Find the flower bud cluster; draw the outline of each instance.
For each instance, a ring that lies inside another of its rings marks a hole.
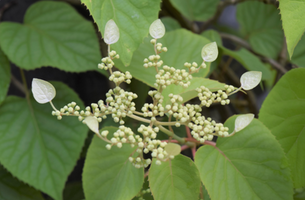
[[[199,113],[197,113],[196,116],[192,117],[192,122],[188,123],[188,126],[192,129],[191,133],[193,137],[201,143],[203,143],[207,140],[211,140],[210,141],[213,139],[214,135],[219,136],[225,136],[229,134],[228,131],[229,130],[226,126],[225,128],[222,123],[217,123],[213,120],[210,118],[204,119],[206,118]]]
[[[153,128],[150,126],[146,126],[142,125],[138,128],[138,132],[142,134],[144,138],[143,143],[144,141],[143,145],[141,144],[138,145],[138,147],[143,149],[143,152],[147,154],[147,153],[151,152],[151,154],[152,158],[156,158],[156,164],[159,165],[160,165],[162,160],[163,161],[170,159],[168,158],[173,159],[173,156],[168,155],[168,154],[164,149],[164,148],[167,144],[167,142],[163,142],[160,140],[156,139],[157,135],[158,131],[159,133],[159,128],[157,127]]]
[[[135,105],[135,103],[131,101],[139,96],[137,96],[137,94],[131,92],[127,92],[122,89],[118,86],[112,90],[111,88],[106,94],[106,102],[108,106],[102,109],[105,110],[105,114],[112,114],[112,117],[115,122],[120,122],[118,123],[123,124],[125,123],[123,119],[121,119],[127,116],[125,115],[132,114],[132,112],[136,110]]]
[[[52,115],[57,117],[58,120],[61,120],[63,115],[67,115],[78,116],[83,117],[81,116],[86,116],[84,111],[82,112],[80,111],[80,107],[74,102],[72,102],[68,104],[62,108],[58,110],[54,111],[52,111]]]
[[[163,89],[172,84],[180,85],[181,86],[185,88],[187,88],[190,84],[190,80],[192,79],[192,75],[189,74],[186,70],[182,69],[175,69],[174,67],[170,67],[166,65],[165,65],[161,71],[160,69],[156,75],[155,74],[156,81],[154,85],[156,88],[160,86]]]
[[[209,106],[213,103],[220,103],[221,105],[225,105],[230,103],[230,101],[228,98],[228,92],[221,90],[219,90],[215,93],[212,92],[207,88],[203,86],[200,86],[202,87],[196,89],[197,93],[198,91],[198,96],[201,102],[200,106],[202,106],[211,107]],[[227,89],[227,90],[231,91],[231,89],[228,89],[232,86],[228,86]],[[232,85],[233,89],[235,88]]]
[[[102,63],[98,64],[98,68],[100,69],[109,70],[107,69],[112,69],[114,65],[113,59],[118,59],[119,57],[119,56],[115,51],[111,51],[109,54],[109,57],[102,58]]]
[[[112,81],[118,86],[120,83],[125,82],[128,84],[132,83],[131,82],[132,77],[130,73],[131,72],[125,71],[127,72],[123,73],[119,71],[114,71],[116,72],[113,72],[109,78],[110,81]]]
[[[186,62],[185,64],[184,62],[184,66],[189,69],[189,73],[191,74],[199,72],[200,69],[202,68],[206,68],[206,64],[203,62],[198,68],[198,64],[196,62],[190,63]]]
[[[158,43],[156,42],[157,40],[156,39],[152,39],[151,41],[150,39],[150,43],[154,45],[156,49],[157,53],[158,54],[162,52],[167,52],[167,48],[166,47],[162,47],[162,43]]]

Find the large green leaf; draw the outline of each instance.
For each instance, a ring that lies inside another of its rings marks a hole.
[[[3,200],[43,200],[43,198],[40,192],[29,186],[21,182],[15,178],[7,171],[1,166],[0,167],[0,199]]]
[[[140,190],[144,181],[144,168],[136,169],[128,159],[135,150],[135,148],[131,148],[129,144],[124,144],[122,148],[117,148],[115,145],[110,151],[105,148],[107,143],[96,136],[94,137],[88,151],[83,172],[83,184],[85,196],[87,200],[98,200],[102,199],[113,200],[129,200],[136,196]],[[103,130],[108,130],[111,134],[118,129],[114,127],[104,127]]]
[[[24,18],[24,24],[8,22],[2,22],[0,25],[0,43],[1,47],[10,60],[21,68],[28,69],[33,69],[45,66],[52,66],[67,71],[79,72],[96,69],[101,57],[99,47],[98,40],[92,23],[86,20],[75,11],[72,7],[65,3],[61,2],[44,1],[33,4],[27,11]]]
[[[305,139],[305,132],[304,128],[305,124],[305,95],[304,91],[305,79],[305,69],[299,68],[290,71],[283,76],[268,95],[263,104],[259,114],[259,119],[269,128],[283,148],[288,158],[295,188],[305,187],[305,145],[304,147]]]
[[[197,62],[199,66],[203,61],[201,57],[201,50],[204,45],[210,42],[209,40],[201,36],[192,33],[184,29],[178,29],[165,34],[165,36],[157,41],[162,43],[164,47],[167,47],[168,51],[160,54],[161,58],[164,62],[164,65],[168,65],[177,69],[186,69],[183,64],[186,62]],[[156,73],[154,68],[144,68],[143,65],[144,64],[143,60],[149,56],[154,54],[154,50],[149,38],[146,38],[134,54],[133,58],[129,67],[125,67],[120,61],[116,61],[116,67],[123,71],[129,71],[132,75],[132,76],[148,85],[153,87],[155,80],[155,75]],[[208,72],[210,63],[207,63],[207,69],[202,69],[196,74],[194,76],[204,77]]]
[[[293,191],[287,160],[283,151],[279,144],[267,128],[258,120],[254,119],[248,126],[233,136],[228,138],[218,138],[216,147],[207,145],[200,147],[195,156],[195,163],[199,170],[201,179],[213,200],[232,199],[280,199],[287,200],[292,199]],[[234,126],[235,117],[230,117],[225,124],[233,132]]]
[[[29,103],[25,99],[9,95],[0,107],[0,162],[13,174],[21,180],[48,194],[57,200],[62,199],[62,191],[68,176],[76,163],[80,153],[87,134],[88,128],[76,119],[64,117],[62,121],[58,121],[51,113],[52,109],[50,105],[42,105],[37,103],[32,97]],[[65,84],[54,82],[53,84],[57,91],[57,94],[53,102],[55,106],[59,108],[72,101],[74,101],[83,107],[82,103],[78,96],[70,89]]]
[[[8,89],[10,84],[10,65],[9,61],[0,48],[0,89],[0,105],[4,100],[7,94]]]
[[[81,0],[81,2],[85,4],[89,10],[101,33],[104,34],[104,29],[106,24],[108,20],[113,19],[117,25],[119,29],[120,33],[120,37],[119,41],[111,46],[113,48],[120,54],[120,58],[126,67],[130,64],[134,51],[137,49],[149,32],[149,28],[152,22],[158,18],[158,14],[160,9],[160,0],[127,0],[123,1],[119,0]]]
[[[300,67],[304,67],[305,69],[305,55],[304,57],[305,51],[305,36],[303,36],[295,48],[292,58],[291,62],[294,64],[295,64]]]
[[[294,49],[301,38],[305,30],[305,11],[304,13],[305,7],[305,1],[303,0],[279,0],[279,6],[281,15],[282,23],[286,39],[288,52],[291,58],[293,54],[294,50]]]
[[[183,103],[188,101],[191,99],[195,98],[198,94],[198,92],[196,92],[196,88],[198,88],[202,86],[204,86],[213,92],[219,90],[223,90],[225,89],[224,86],[226,85],[217,81],[205,78],[201,78],[195,77],[191,80],[191,83],[189,87],[187,88],[183,88],[182,86],[176,85],[171,85],[167,87],[167,88],[163,90],[162,95],[164,96],[163,105],[166,105],[170,99],[168,96],[170,93],[174,94],[178,94],[182,96],[183,98]]]
[[[151,190],[155,200],[184,200],[188,199],[193,200],[198,199],[200,190],[200,180],[198,170],[191,159],[182,155],[177,155],[174,159],[166,162],[162,162],[162,165],[157,165],[153,159],[151,166],[149,170],[149,182]]]
[[[261,71],[262,73],[262,79],[264,80],[268,80],[272,78],[272,74],[270,70],[271,69],[268,69],[266,65],[261,62],[259,58],[247,50],[243,48],[237,51],[233,51],[223,46],[222,43],[219,33],[213,30],[210,30],[206,31],[201,34],[212,41],[216,41],[218,46],[225,56],[226,55],[233,57],[236,60],[248,70],[251,71]]]
[[[251,46],[255,52],[272,58],[276,58],[282,47],[284,38],[280,20],[279,11],[272,5],[267,5],[261,2],[253,1],[248,1],[238,4],[236,16],[241,28],[244,38],[249,41]]]
[[[195,21],[205,21],[210,18],[215,14],[219,0],[187,0],[189,1],[181,0],[170,0],[171,4],[183,15],[190,20]]]

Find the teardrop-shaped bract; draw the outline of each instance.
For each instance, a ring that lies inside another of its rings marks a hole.
[[[46,81],[40,79],[34,78],[32,81],[32,91],[34,98],[38,103],[43,104],[49,102],[55,97],[56,93],[56,91],[53,85],[50,83]]]
[[[262,72],[258,71],[250,71],[245,73],[241,76],[240,80],[241,84],[241,87],[245,90],[250,90],[257,86],[261,80],[262,76]]]
[[[175,156],[180,154],[181,150],[181,146],[175,143],[168,143],[164,148],[164,149],[168,154],[169,155]]]
[[[119,40],[120,35],[119,33],[119,29],[115,22],[113,22],[115,21],[111,19],[106,23],[105,27],[104,38],[105,43],[109,45],[115,43]]]
[[[235,132],[237,132],[243,129],[250,124],[254,117],[254,114],[246,114],[244,115],[238,116],[235,121]]]
[[[149,32],[152,37],[156,39],[162,38],[164,36],[165,32],[165,27],[161,20],[159,19],[156,20],[150,25]]]
[[[215,61],[218,55],[218,50],[216,42],[212,42],[212,43],[207,44],[202,48],[201,55],[204,61],[207,62],[211,62]]]
[[[89,129],[95,133],[99,134],[99,123],[97,119],[95,117],[91,116],[87,116],[83,121],[89,128]]]

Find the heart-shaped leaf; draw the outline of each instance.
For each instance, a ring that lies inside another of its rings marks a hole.
[[[57,200],[62,200],[62,191],[68,176],[73,169],[78,158],[87,135],[88,129],[85,125],[79,122],[77,118],[73,118],[65,117],[60,121],[50,114],[52,110],[51,106],[38,104],[32,97],[29,102],[25,99],[9,95],[0,107],[0,161],[4,167],[21,180],[49,195]],[[57,90],[57,97],[52,101],[56,107],[61,107],[74,100],[79,106],[84,107],[76,93],[75,93],[65,85],[61,83],[54,82],[52,83]]]
[[[165,146],[164,150],[170,155],[175,156],[180,154],[181,150],[181,146],[179,144],[173,143],[169,143]]]
[[[86,20],[75,11],[69,4],[61,2],[46,1],[42,1],[34,4],[28,9],[24,17],[24,24],[8,22],[2,22],[0,25],[0,43],[1,47],[10,60],[21,68],[28,69],[33,69],[45,66],[51,66],[56,67],[62,70],[69,71],[78,72],[97,69],[97,65],[100,61],[101,57],[97,37],[92,23]]]
[[[213,200],[232,199],[273,199],[292,200],[293,191],[292,190],[292,184],[287,159],[281,147],[269,130],[258,120],[254,119],[248,126],[231,137],[217,139],[216,147],[208,145],[200,147],[195,156],[195,163],[199,171],[202,182]],[[229,128],[232,133],[237,115],[228,119],[224,125]]]
[[[257,86],[260,83],[262,75],[262,72],[254,71],[250,71],[245,73],[241,76],[240,80],[241,84],[241,87],[245,90],[250,90]]]
[[[119,29],[114,21],[112,19],[110,20],[106,23],[105,28],[104,39],[105,43],[109,45],[117,42],[119,39],[120,34],[119,33]]]
[[[161,20],[159,19],[158,19],[154,21],[151,25],[149,29],[149,32],[152,37],[156,39],[162,38],[164,36],[165,32],[165,27]]]
[[[244,114],[246,115],[241,115],[236,118],[235,122],[235,126],[234,131],[236,132],[240,131],[250,124],[254,117],[254,114]]]
[[[134,52],[139,46],[147,35],[149,31],[149,27],[153,21],[157,19],[160,8],[160,0],[127,0],[123,1],[119,0],[81,0],[82,4],[83,2],[89,10],[101,33],[104,33],[105,26],[108,20],[113,19],[116,23],[119,29],[120,33],[120,40],[116,43],[111,46],[120,55],[120,59],[126,67],[130,64]]]
[[[113,200],[131,200],[140,190],[144,180],[144,168],[136,169],[128,159],[135,149],[130,147],[130,144],[125,144],[120,148],[114,147],[109,150],[105,147],[107,143],[96,136],[94,137],[88,151],[83,172],[83,186],[86,199],[91,200],[98,200],[102,199]],[[109,134],[112,134],[118,129],[114,127],[104,127],[101,131],[109,130]]]
[[[50,83],[46,81],[40,79],[34,78],[32,81],[32,92],[35,100],[39,103],[43,104],[49,102],[55,97],[56,93],[56,91],[53,85]]]
[[[202,48],[201,55],[204,61],[207,62],[211,62],[215,61],[218,55],[218,50],[216,42],[212,42],[212,43],[207,44]]]
[[[198,199],[200,190],[200,181],[199,177],[198,170],[191,159],[182,155],[177,155],[174,159],[163,162],[158,166],[153,159],[151,166],[149,170],[149,180],[150,188],[155,200],[175,200]]]
[[[83,121],[89,128],[92,132],[99,134],[100,134],[99,131],[99,123],[96,117],[91,116],[87,116],[89,117],[86,117]]]
[[[259,114],[259,118],[271,131],[283,148],[288,158],[295,188],[300,188],[305,187],[305,145],[304,146],[305,140],[305,95],[304,91],[305,79],[305,68],[297,68],[299,69],[294,69],[285,74],[273,88],[265,100]]]

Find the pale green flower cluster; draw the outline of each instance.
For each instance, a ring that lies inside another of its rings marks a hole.
[[[144,68],[154,67],[156,71],[154,89],[149,91],[148,94],[152,99],[152,103],[146,103],[142,106],[141,111],[137,111],[134,100],[139,96],[132,92],[124,90],[121,84],[125,83],[130,84],[132,76],[127,70],[125,73],[118,71],[114,71],[114,59],[118,59],[119,55],[114,51],[110,51],[110,45],[116,42],[119,38],[118,28],[113,20],[107,25],[112,32],[106,34],[108,43],[108,56],[102,59],[100,64],[98,64],[98,68],[104,70],[108,70],[110,74],[109,81],[114,82],[115,87],[107,92],[105,101],[101,100],[88,106],[83,110],[73,101],[57,111],[51,101],[55,96],[55,90],[53,86],[45,81],[38,79],[33,80],[33,91],[35,99],[40,103],[50,102],[54,110],[51,114],[56,116],[60,120],[64,116],[77,116],[79,120],[86,124],[99,137],[108,143],[105,147],[109,150],[114,146],[122,148],[124,144],[128,144],[135,149],[129,160],[136,168],[146,167],[151,164],[153,158],[158,166],[164,161],[171,159],[180,152],[180,146],[178,145],[168,145],[168,141],[172,139],[181,144],[193,146],[203,144],[208,140],[213,140],[214,136],[227,137],[231,136],[242,129],[250,123],[254,116],[251,114],[240,116],[235,125],[235,130],[230,135],[227,130],[230,130],[221,123],[217,123],[213,120],[202,115],[202,107],[209,107],[214,103],[219,103],[222,105],[226,105],[230,103],[229,96],[242,89],[251,89],[259,83],[261,76],[261,72],[248,72],[243,75],[241,79],[241,87],[237,89],[234,86],[226,85],[223,90],[211,91],[206,86],[201,86],[195,90],[200,101],[199,105],[195,104],[185,103],[183,97],[178,94],[168,94],[169,100],[164,104],[163,90],[170,85],[174,84],[186,88],[190,86],[193,73],[197,73],[201,69],[206,67],[205,62],[211,62],[215,60],[218,54],[216,42],[203,46],[202,53],[203,62],[200,66],[196,62],[188,63],[184,63],[185,69],[177,69],[163,64],[160,53],[168,51],[166,47],[162,47],[162,43],[157,43],[157,39],[163,37],[165,30],[161,21],[153,22],[157,27],[150,27],[150,33],[153,38],[151,42],[155,51],[155,55],[151,55],[144,59]],[[119,128],[113,134],[109,134],[109,131],[99,131],[99,123],[109,115],[112,117],[113,121],[120,124]],[[181,138],[174,133],[172,126],[180,127],[182,125],[190,128],[193,142],[189,143],[183,138]],[[147,125],[140,124],[135,134],[130,127],[125,126],[125,117],[132,118]],[[158,139],[158,134],[167,134],[170,139],[166,141],[162,141]],[[144,154],[150,154],[151,158],[144,158]],[[165,149],[175,153],[171,156]],[[176,151],[168,149],[172,146]],[[166,116],[168,121],[163,121]],[[46,88],[46,90],[41,90],[41,88]]]

